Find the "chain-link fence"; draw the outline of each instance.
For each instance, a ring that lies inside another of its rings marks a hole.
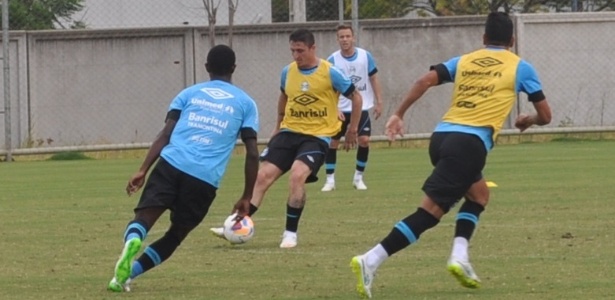
[[[44,20],[12,8],[3,43],[3,79],[4,103],[1,116],[5,122],[0,122],[0,155],[39,153],[70,150],[98,150],[146,147],[162,127],[167,107],[173,97],[186,86],[208,79],[204,66],[206,54],[211,45],[219,43],[231,44],[237,54],[237,69],[232,80],[255,98],[261,113],[261,139],[268,139],[274,125],[281,69],[292,60],[288,47],[288,33],[299,27],[311,29],[316,35],[318,56],[324,58],[338,49],[335,27],[341,22],[352,24],[360,46],[370,51],[376,60],[384,101],[384,117],[373,123],[373,136],[383,135],[385,119],[396,107],[412,82],[434,64],[463,53],[482,47],[484,16],[439,17],[446,14],[415,1],[357,0],[131,0],[64,0],[77,6]],[[544,130],[611,130],[615,124],[615,105],[611,100],[614,63],[610,58],[615,32],[615,13],[588,13],[518,14],[514,16],[516,27],[516,45],[513,49],[537,68],[554,113],[553,123]],[[407,115],[407,132],[424,137],[432,130],[450,103],[451,85],[431,90]],[[522,96],[516,111],[532,110]],[[510,121],[505,128],[512,129]]]

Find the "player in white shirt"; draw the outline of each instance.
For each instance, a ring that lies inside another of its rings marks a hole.
[[[362,112],[358,130],[358,147],[356,157],[356,168],[353,179],[353,186],[360,191],[368,189],[363,180],[363,174],[368,160],[371,131],[371,122],[368,110],[374,108],[374,118],[378,119],[382,112],[381,86],[378,80],[376,63],[370,52],[355,46],[355,39],[352,27],[348,25],[338,25],[337,30],[337,39],[340,49],[329,56],[328,60],[342,71],[351,79],[363,98]],[[340,95],[338,107],[343,124],[340,133],[333,137],[326,157],[325,166],[327,176],[325,184],[322,189],[324,193],[335,189],[335,171],[338,145],[341,137],[345,134],[351,110],[351,101],[342,95]]]

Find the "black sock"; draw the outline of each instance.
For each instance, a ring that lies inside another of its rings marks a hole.
[[[391,231],[388,236],[383,239],[380,243],[390,256],[406,247],[412,243],[415,243],[423,232],[437,225],[440,220],[421,208],[418,208],[416,212],[399,221]]]
[[[366,164],[368,159],[369,151],[369,147],[363,147],[359,146],[357,151],[356,158],[356,170],[362,172],[365,170]]]
[[[250,205],[248,216],[252,216],[257,212],[258,208],[258,207],[254,205],[251,202]]]
[[[141,273],[143,273],[153,268],[168,259],[180,244],[181,240],[173,234],[167,232],[164,236],[159,239],[146,248],[144,252],[137,260],[137,261],[142,267]],[[137,276],[141,274],[139,274],[133,274],[131,275]]]
[[[299,208],[295,208],[290,206],[287,204],[287,211],[286,226],[286,230],[289,231],[293,232],[297,232],[298,226],[299,221],[303,210],[303,207]]]
[[[146,223],[140,220],[134,220],[130,222],[129,222],[125,230],[124,237],[124,241],[128,241],[128,240],[136,237],[143,241],[146,237],[149,230],[149,229]]]
[[[336,164],[337,153],[337,149],[329,148],[327,154],[326,153],[325,164],[326,174],[330,175],[334,173]]]
[[[466,199],[460,208],[458,213],[456,219],[455,237],[463,237],[469,241],[478,223],[480,214],[484,210],[484,206],[481,205],[475,202],[471,201],[466,198]]]

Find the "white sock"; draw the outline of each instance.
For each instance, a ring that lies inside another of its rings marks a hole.
[[[469,244],[468,240],[462,237],[455,237],[453,243],[452,251],[451,256],[461,260],[468,261],[468,244]]]
[[[355,170],[354,179],[354,181],[357,181],[362,180],[363,174],[363,173],[364,172],[360,171]]]
[[[290,231],[286,230],[285,230],[283,234],[283,236],[295,236],[296,238],[297,234],[298,233]]]
[[[381,244],[377,244],[377,245],[365,253],[365,259],[366,265],[369,269],[374,270],[376,270],[389,256],[385,249],[383,248]]]
[[[326,182],[329,183],[335,183],[335,181],[334,174],[327,174],[326,177]]]

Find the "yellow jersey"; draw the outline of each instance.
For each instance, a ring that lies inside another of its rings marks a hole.
[[[341,129],[341,122],[338,118],[338,109],[339,93],[334,87],[334,82],[331,75],[331,69],[333,66],[325,60],[320,59],[319,63],[313,72],[306,74],[300,70],[295,62],[288,65],[285,75],[286,77],[284,82],[283,89],[287,97],[287,101],[285,109],[285,114],[280,125],[280,130],[287,130],[303,134],[315,136],[330,137],[336,135]]]
[[[493,131],[492,138],[494,142],[499,133],[517,98],[516,83],[517,69],[521,60],[517,55],[507,50],[499,51],[494,51],[486,49],[482,49],[467,54],[460,57],[454,79],[455,87],[452,97],[452,104],[442,120],[451,123],[479,127],[490,127]]]

